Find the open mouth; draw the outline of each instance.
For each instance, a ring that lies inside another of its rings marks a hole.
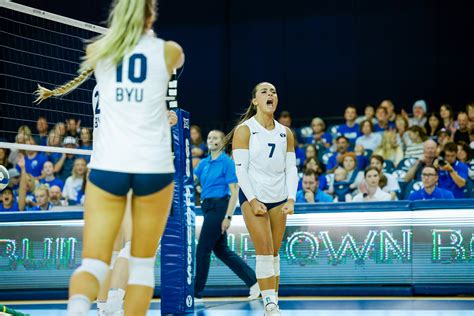
[[[274,100],[272,99],[268,99],[266,103],[267,105],[268,106],[273,107],[274,103]]]

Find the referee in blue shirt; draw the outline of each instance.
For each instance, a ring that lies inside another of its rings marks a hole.
[[[208,134],[207,143],[210,153],[208,157],[202,159],[194,171],[202,186],[201,201],[201,207],[204,218],[198,243],[196,257],[195,298],[200,299],[206,283],[210,266],[211,251],[236,274],[250,289],[249,299],[257,299],[260,294],[255,272],[235,253],[228,247],[226,230],[229,228],[236,204],[238,193],[237,180],[234,163],[227,155],[220,150],[224,136],[223,132],[214,129]]]

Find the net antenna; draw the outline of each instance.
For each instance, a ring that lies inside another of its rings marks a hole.
[[[177,94],[178,82],[178,78],[176,69],[174,69],[173,72],[172,76],[168,84],[168,93],[166,97],[166,100],[170,109],[177,108],[178,108]]]

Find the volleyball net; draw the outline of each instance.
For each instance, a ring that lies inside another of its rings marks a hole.
[[[76,77],[81,58],[84,54],[85,42],[107,30],[101,27],[4,0],[0,1],[0,150],[9,157],[4,162],[9,165],[13,178],[17,177],[19,153],[30,152],[37,153],[29,155],[26,168],[31,175],[32,186],[39,185],[44,173],[43,167],[47,160],[53,163],[56,178],[62,177],[63,182],[70,175],[77,157],[89,161],[93,144],[94,109],[93,92],[96,83],[93,76],[72,92],[60,98],[51,98],[39,105],[33,105],[34,93],[38,84],[50,88],[60,85]],[[175,72],[169,83],[167,100],[169,108],[177,112],[178,122],[172,129],[173,143],[176,170],[173,209],[161,245],[161,263],[156,265],[157,275],[161,275],[162,313],[185,313],[193,310],[194,241],[194,201],[193,180],[189,136],[189,113],[178,108],[177,97],[178,80]],[[83,199],[62,200],[62,204],[78,204],[79,209]],[[34,190],[30,186],[29,205],[36,205]],[[61,171],[56,172],[56,166],[61,159],[65,159]],[[82,245],[77,244],[75,248],[79,257]],[[32,248],[32,260],[35,255]],[[69,170],[62,170],[67,166]]]

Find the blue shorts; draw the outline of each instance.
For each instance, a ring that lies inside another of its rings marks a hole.
[[[282,204],[287,202],[287,199],[284,200],[279,202],[273,203],[266,203],[260,202],[266,206],[267,210],[269,210],[278,206]],[[239,201],[240,205],[243,205],[243,203],[248,201],[248,200],[241,189],[239,189]]]
[[[126,195],[131,188],[133,191],[134,195],[141,196],[146,196],[158,192],[170,184],[174,178],[174,173],[152,174],[134,174],[108,171],[92,169],[89,175],[89,180],[95,185],[103,190],[115,195],[122,196]]]

